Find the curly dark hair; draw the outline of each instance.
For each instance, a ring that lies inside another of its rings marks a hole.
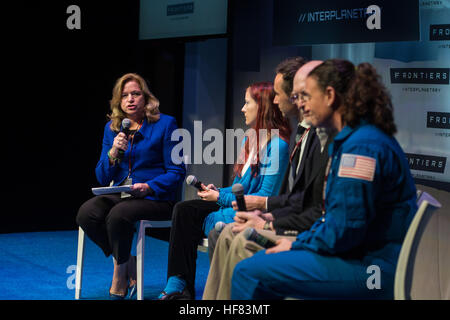
[[[381,78],[371,64],[367,63],[360,63],[357,68],[349,61],[340,59],[330,59],[315,68],[309,75],[317,80],[318,86],[323,92],[327,86],[333,87],[337,93],[337,98],[342,106],[342,119],[345,124],[355,128],[363,118],[390,136],[396,133],[396,128],[393,115],[393,107],[390,95],[385,87],[381,82]]]
[[[307,60],[301,57],[291,57],[280,62],[277,66],[275,70],[276,73],[282,74],[283,78],[283,82],[282,87],[283,91],[286,93],[288,97],[291,95],[293,88],[293,80],[298,69],[302,67],[307,61]]]
[[[370,63],[362,63],[357,66],[355,79],[347,93],[344,105],[348,107],[344,111],[344,121],[352,127],[358,125],[361,118],[365,118],[368,122],[373,124],[390,136],[394,135],[397,130],[394,121],[392,100],[388,91],[381,81],[381,77]]]

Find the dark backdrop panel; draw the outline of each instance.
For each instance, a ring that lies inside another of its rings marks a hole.
[[[75,217],[79,206],[91,196],[90,187],[98,186],[94,171],[100,152],[102,137],[113,86],[117,78],[128,72],[137,72],[147,79],[151,90],[161,100],[161,111],[176,117],[181,126],[183,86],[184,44],[176,42],[158,42],[138,41],[139,0],[125,2],[63,1],[51,3],[19,4],[9,10],[14,13],[14,18],[7,22],[8,27],[5,42],[7,46],[3,61],[8,68],[5,94],[10,97],[4,101],[3,130],[7,144],[3,146],[3,195],[1,233],[31,231],[71,229],[75,228]],[[75,3],[81,7],[81,30],[70,30],[66,29],[67,7]]]

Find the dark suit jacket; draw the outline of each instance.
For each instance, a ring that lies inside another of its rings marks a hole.
[[[290,193],[289,184],[289,180],[290,170],[291,164],[289,164],[284,175],[282,183],[280,188],[279,195],[286,194]],[[292,130],[289,143],[289,154],[290,156],[296,144],[295,138],[296,140],[297,131],[296,129],[299,124],[299,123],[294,124],[292,123],[291,122],[291,126],[295,128],[295,130]]]
[[[295,235],[295,233],[289,232],[293,230],[299,233],[309,229],[312,225],[321,215],[322,196],[325,171],[328,159],[328,146],[331,142],[333,137],[329,137],[322,153],[319,138],[317,137],[314,127],[310,131],[303,155],[303,161],[302,161],[291,192],[268,198],[268,212],[271,212],[275,219],[273,225],[278,234],[286,234]]]

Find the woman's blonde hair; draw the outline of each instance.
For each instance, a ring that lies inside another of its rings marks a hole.
[[[108,117],[111,121],[111,126],[110,126],[113,131],[120,131],[121,124],[123,119],[126,118],[126,114],[122,111],[121,107],[122,95],[125,84],[131,81],[138,83],[144,96],[145,106],[145,115],[147,118],[148,122],[156,122],[159,120],[160,116],[159,106],[160,102],[150,91],[145,80],[139,75],[134,73],[129,73],[124,75],[116,81],[115,85],[113,89],[112,99],[110,100],[110,104],[111,114],[108,115]]]

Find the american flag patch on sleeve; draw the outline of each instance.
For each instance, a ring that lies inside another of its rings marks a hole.
[[[370,157],[352,154],[342,154],[338,174],[339,177],[344,177],[364,180],[369,181],[373,181],[376,165],[376,159]]]

